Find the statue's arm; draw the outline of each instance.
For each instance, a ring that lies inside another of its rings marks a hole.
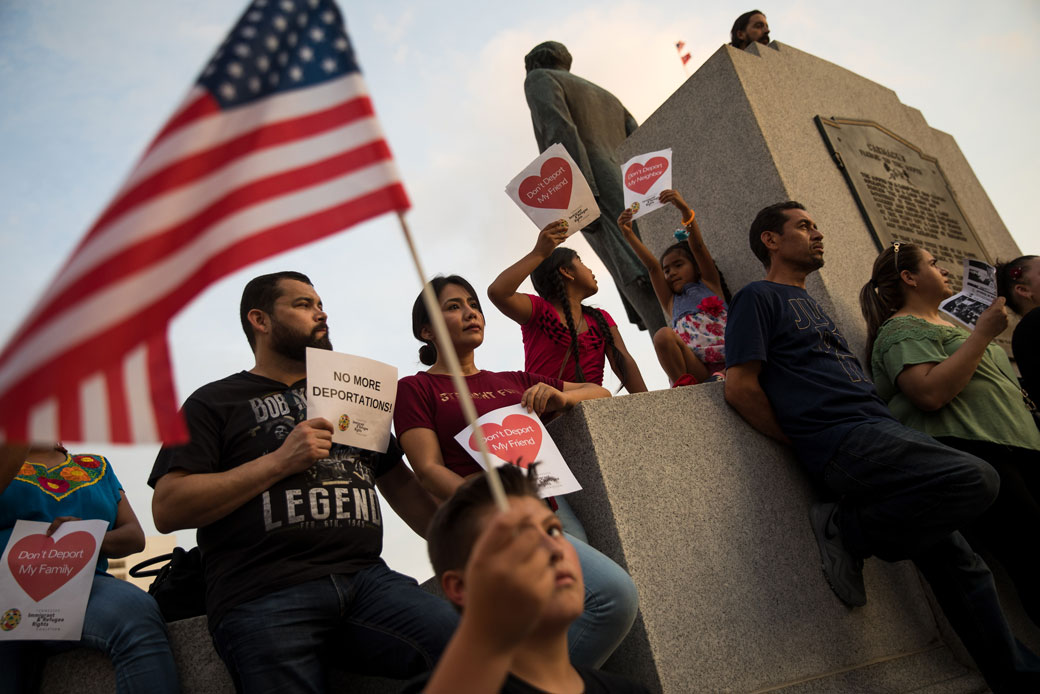
[[[586,149],[580,137],[570,111],[562,85],[545,70],[533,70],[528,76],[525,82],[525,93],[531,114],[539,150],[544,152],[551,145],[558,142],[562,144],[578,165],[594,194],[598,193]]]

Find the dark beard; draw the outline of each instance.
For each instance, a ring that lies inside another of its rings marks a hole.
[[[302,362],[306,360],[306,347],[312,347],[327,350],[333,349],[329,336],[327,325],[316,326],[312,332],[307,335],[294,332],[286,328],[280,323],[276,321],[272,323],[271,346],[273,351],[291,360]],[[315,333],[325,330],[322,336],[316,338]]]

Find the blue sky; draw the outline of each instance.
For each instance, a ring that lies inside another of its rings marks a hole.
[[[480,288],[532,246],[536,231],[502,192],[505,183],[537,153],[522,90],[524,53],[541,40],[560,39],[574,54],[573,71],[615,92],[641,122],[685,79],[673,42],[686,40],[695,69],[727,40],[730,23],[748,6],[731,2],[523,2],[387,2],[341,4],[370,89],[415,207],[409,217],[428,272],[460,272]],[[0,269],[13,287],[11,307],[0,315],[0,340],[6,340],[175,106],[246,4],[241,0],[0,0]],[[920,109],[931,126],[952,133],[1022,251],[1036,253],[1040,245],[1032,204],[1040,149],[1034,128],[1040,108],[1038,44],[1040,5],[1032,0],[987,2],[877,2],[852,6],[807,0],[764,6],[775,39],[838,64],[895,90],[904,104]],[[326,303],[337,349],[394,362],[404,375],[419,369],[408,315],[419,286],[394,220],[384,217],[333,238],[253,266],[214,286],[175,320],[171,334],[178,388],[182,397],[201,384],[253,364],[236,318],[239,289],[250,276],[289,267],[309,273]],[[146,478],[154,447],[106,447],[148,533],[152,531]],[[482,368],[511,369],[523,364],[519,330],[500,315],[488,315],[488,338],[476,358]],[[386,532],[390,564],[423,577],[427,571],[421,542],[395,523]],[[646,337],[627,327],[622,330],[651,388],[667,387]],[[605,271],[591,260],[602,287],[595,302],[618,317],[624,315]]]

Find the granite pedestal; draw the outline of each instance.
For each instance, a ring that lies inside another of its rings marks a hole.
[[[580,408],[549,425],[550,432],[584,488],[567,498],[584,524],[592,544],[627,568],[639,589],[641,612],[635,628],[605,667],[650,683],[665,693],[712,692],[974,692],[987,690],[954,636],[941,628],[921,580],[910,562],[892,564],[869,559],[864,570],[868,605],[853,610],[843,605],[830,590],[821,571],[817,546],[808,519],[808,509],[817,496],[789,450],[754,431],[724,402],[722,382],[582,403]]]
[[[708,246],[734,293],[744,285],[765,275],[761,265],[749,250],[748,229],[758,209],[790,198],[804,203],[824,235],[826,266],[809,277],[807,289],[839,325],[855,352],[861,353],[866,339],[857,296],[879,251],[850,190],[813,120],[816,115],[875,121],[939,160],[960,207],[991,255],[1009,260],[1021,254],[952,136],[930,127],[921,112],[900,102],[896,92],[834,64],[775,41],[767,46],[755,44],[743,51],[723,45],[617,149],[620,162],[639,154],[671,147],[673,151],[673,184],[695,211]],[[657,255],[674,241],[673,232],[680,222],[678,213],[669,208],[638,219],[642,239]]]

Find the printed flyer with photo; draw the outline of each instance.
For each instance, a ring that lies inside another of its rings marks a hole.
[[[526,469],[533,462],[537,462],[537,482],[539,494],[542,498],[564,495],[582,489],[538,416],[529,412],[522,405],[513,405],[495,410],[480,417],[477,422],[484,434],[489,451],[500,460]],[[472,427],[467,427],[454,438],[481,466],[485,467]]]
[[[15,525],[0,562],[0,641],[27,640],[59,640],[78,641],[81,637],[84,618],[101,544],[108,527],[105,520],[68,521],[60,525],[51,537],[45,536],[50,523],[34,521],[18,520]]]
[[[940,310],[967,326],[974,328],[980,314],[988,308],[997,299],[996,278],[996,271],[994,267],[983,261],[965,258],[962,291],[941,303]]]

